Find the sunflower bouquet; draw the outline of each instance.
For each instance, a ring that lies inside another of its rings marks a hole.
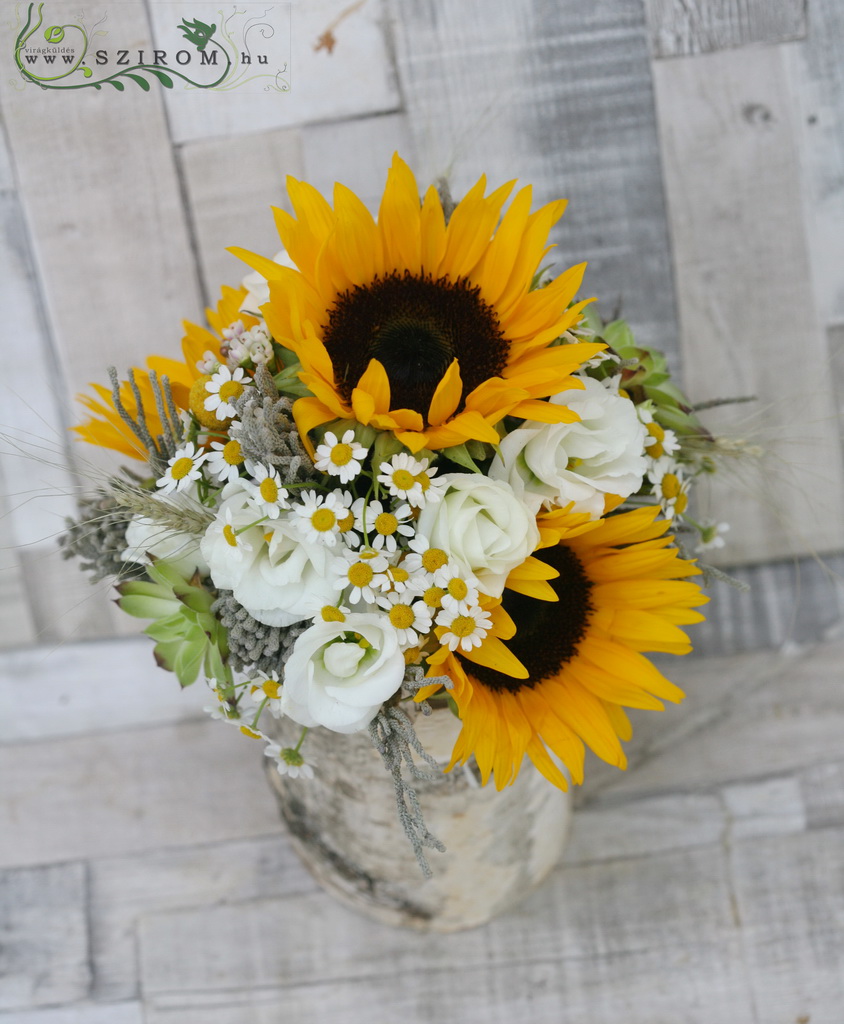
[[[481,782],[503,787],[514,780],[526,755],[556,787],[582,781],[585,747],[620,768],[631,729],[624,707],[659,708],[683,695],[642,652],[687,653],[692,648],[682,626],[702,620],[701,568],[687,554],[720,541],[719,527],[690,519],[687,496],[695,478],[714,469],[706,431],[673,383],[661,353],[637,346],[623,320],[602,324],[587,300],[576,301],[584,264],[554,275],[545,268],[549,231],[565,210],[562,200],[531,211],[531,188],[521,188],[504,210],[513,182],[487,194],[483,178],[455,205],[443,185],[420,194],[408,165],[394,157],[376,219],[347,187],[336,185],[333,206],[306,182],[287,180],[292,212],[274,211],[283,249],[274,259],[235,249],[252,271],[240,288],[225,288],[205,327],[186,323],[182,360],[158,358],[82,398],[92,418],[76,430],[82,439],[144,461],[143,470],[116,474],[87,501],[63,542],[95,577],[114,577],[123,611],[148,620],[156,661],[186,686],[203,676],[214,694],[211,714],[261,742],[282,775],[311,777],[306,734],[317,725],[340,734],[368,730],[404,795],[400,764],[424,755],[408,712],[446,703],[463,723],[447,770],[474,757]],[[302,727],[297,744],[283,748],[271,735],[272,720],[282,716]],[[434,843],[419,819],[418,808],[401,818],[415,848]]]

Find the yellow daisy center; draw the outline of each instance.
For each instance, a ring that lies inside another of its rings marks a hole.
[[[396,604],[390,609],[389,616],[391,624],[398,629],[407,629],[411,627],[415,619],[415,614],[410,606],[403,604]]]
[[[686,494],[681,492],[677,497],[675,504],[675,510],[677,513],[682,515],[686,510],[688,503],[688,499]]]
[[[441,549],[435,548],[430,548],[422,554],[422,566],[427,572],[432,573],[436,571],[448,562],[448,557],[446,552]]]
[[[448,630],[455,636],[462,639],[472,635],[475,631],[477,627],[477,623],[473,617],[464,615],[459,615],[453,620]]]
[[[278,699],[279,696],[280,682],[272,680],[267,680],[262,684],[261,689],[267,697],[274,699]]]
[[[352,529],[354,525],[354,514],[350,511],[346,516],[338,520],[338,528],[341,533],[345,533]]]
[[[235,547],[237,546],[237,538],[233,526],[229,523],[224,525],[222,533],[225,539],[230,546]]]
[[[375,518],[374,527],[377,533],[383,536],[393,535],[398,529],[398,521],[395,515],[386,512],[380,514]]]
[[[429,489],[431,481],[427,473],[423,471],[415,477],[416,481],[420,483],[423,493]]]
[[[347,577],[350,583],[357,587],[364,587],[370,584],[373,578],[374,573],[370,565],[360,562],[355,562],[348,570]]]
[[[235,466],[243,463],[244,459],[239,441],[233,439],[228,441],[222,450],[222,456],[224,461],[229,465]]]
[[[341,622],[345,621],[345,615],[338,607],[328,605],[321,608],[321,616],[324,622]]]
[[[441,607],[442,598],[445,594],[445,590],[437,586],[431,586],[424,591],[423,596],[423,601],[428,607],[437,608]]]
[[[188,457],[182,457],[175,461],[170,470],[171,476],[174,480],[180,480],[186,477],[193,467],[193,460]]]
[[[675,498],[680,494],[681,486],[679,479],[674,473],[666,473],[663,477],[661,483],[661,489],[663,497],[667,499]]]
[[[262,500],[267,503],[276,503],[279,496],[279,489],[273,478],[267,477],[260,484],[259,490]]]
[[[449,595],[459,601],[464,600],[468,593],[468,587],[464,580],[458,577],[454,577],[448,583],[447,588]]]
[[[409,575],[408,571],[401,567],[393,567],[391,570],[391,576],[395,582],[405,582],[409,579]]]
[[[332,448],[330,454],[330,461],[337,466],[343,466],[348,464],[353,458],[353,450],[351,445],[343,443],[339,443]]]
[[[227,381],[219,388],[219,395],[222,402],[228,402],[232,399],[239,398],[243,391],[243,386],[240,382],[234,381]]]
[[[257,739],[261,739],[261,734],[246,726],[241,726],[240,731],[246,736],[250,738]]]
[[[396,488],[400,490],[407,491],[414,487],[417,479],[407,469],[396,469],[392,475],[392,481]]]
[[[664,445],[657,441],[646,445],[646,450],[651,457],[657,459],[662,457],[665,453]]]
[[[313,528],[319,532],[327,532],[333,529],[337,521],[335,514],[330,508],[321,507],[314,512],[311,516],[310,521]]]
[[[421,649],[418,647],[412,647],[405,650],[404,655],[405,665],[411,665],[416,664],[419,662],[421,655]]]
[[[647,432],[658,442],[662,442],[665,437],[665,432],[661,425],[653,421],[647,425]]]

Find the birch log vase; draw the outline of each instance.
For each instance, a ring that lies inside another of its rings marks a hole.
[[[526,761],[514,784],[497,793],[492,783],[482,788],[469,764],[433,781],[413,781],[429,830],[445,844],[446,852],[426,851],[434,877],[424,879],[397,815],[393,782],[366,731],[346,736],[315,727],[306,739],[307,760],[314,765],[315,779],[282,777],[268,761],[268,774],[290,832],[291,842],[308,869],[323,887],[346,904],[381,922],[427,931],[450,932],[479,926],[515,904],[541,883],[558,862],[568,835],[571,810],[570,795],[551,785]],[[442,765],[447,764],[461,723],[446,709],[436,709],[429,717],[414,715],[414,726],[425,750]],[[277,741],[293,747],[302,730],[283,718],[272,725]]]

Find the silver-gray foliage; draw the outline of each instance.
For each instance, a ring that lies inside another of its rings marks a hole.
[[[292,416],[292,402],[286,397],[280,397],[269,372],[264,365],[259,365],[254,376],[255,387],[247,389],[235,404],[240,422],[231,431],[239,442],[244,456],[253,461],[271,465],[278,469],[282,482],[286,484],[306,482],[320,478],[303,444]]]
[[[121,556],[126,547],[126,532],[129,520],[128,512],[110,495],[102,491],[79,499],[79,518],[66,518],[66,532],[58,538],[63,558],[77,557],[81,559],[81,568],[91,575],[92,583],[108,577],[131,578],[143,575],[143,567],[133,562],[125,562]]]
[[[236,671],[244,671],[251,667],[261,673],[270,674],[275,671],[280,678],[296,640],[311,623],[307,620],[285,627],[268,626],[255,620],[240,603],[235,600],[231,591],[221,590],[212,607],[212,612],[216,615],[227,632],[229,651],[229,663]]]
[[[368,727],[371,740],[393,778],[399,820],[411,844],[422,872],[427,879],[432,873],[424,853],[425,846],[445,853],[445,845],[427,829],[415,789],[404,777],[402,771],[404,765],[412,778],[428,781],[436,781],[441,775],[441,768],[433,758],[425,752],[406,713],[400,708],[395,706],[382,709]],[[413,757],[414,752],[435,771],[428,771],[416,764]]]

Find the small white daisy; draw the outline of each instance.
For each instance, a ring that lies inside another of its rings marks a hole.
[[[706,523],[701,526],[701,534],[700,539],[695,549],[698,552],[715,549],[723,548],[725,545],[723,534],[729,531],[730,527],[729,523],[722,522],[717,524],[713,523]]]
[[[312,543],[321,542],[331,547],[335,546],[340,535],[340,523],[348,520],[350,510],[342,501],[341,492],[332,492],[327,495],[321,495],[314,491],[304,491],[301,496],[301,502],[292,506],[296,525],[306,540]]]
[[[448,486],[446,482],[432,479],[438,471],[437,467],[430,468],[427,464],[428,460],[423,460],[427,465],[416,476],[422,491],[422,502],[416,503],[418,508],[423,508],[428,504],[436,504],[441,500]]]
[[[397,541],[400,536],[413,537],[415,532],[410,505],[402,504],[391,510],[384,507],[380,501],[373,501],[367,504],[364,498],[356,500],[352,508],[355,514],[355,528],[372,537],[371,544],[374,549],[394,552],[397,548]]]
[[[666,455],[671,455],[678,451],[680,446],[676,434],[672,430],[664,428],[656,421],[650,409],[639,407],[637,410],[640,421],[646,426],[645,452],[650,458],[659,459]]]
[[[236,415],[236,409],[232,403],[243,393],[244,387],[248,381],[242,368],[236,368],[233,372],[226,366],[221,366],[218,370],[206,384],[205,389],[209,393],[204,402],[205,411],[214,412],[218,420],[224,421]]]
[[[376,599],[376,589],[380,591],[388,588],[389,584],[385,573],[389,566],[387,559],[381,554],[371,549],[367,549],[359,552],[347,550],[333,562],[331,569],[335,576],[335,584],[345,589],[351,587],[348,598],[352,605],[362,601],[372,604]]]
[[[434,584],[443,590],[441,602],[443,609],[456,614],[465,615],[469,614],[472,607],[478,605],[478,589],[477,582],[473,576],[456,563],[451,562],[437,570],[433,578]]]
[[[306,762],[302,754],[293,748],[282,748],[278,743],[269,742],[265,748],[264,755],[276,761],[276,768],[281,776],[287,775],[292,778],[299,778],[312,779],[314,775],[313,767]]]
[[[172,458],[168,461],[168,466],[163,476],[156,481],[156,486],[161,489],[162,494],[185,491],[196,481],[201,477],[201,466],[207,457],[205,452],[198,452],[193,442],[189,442],[177,450]]]
[[[348,483],[360,473],[363,459],[367,456],[369,450],[356,441],[354,430],[345,431],[341,440],[331,431],[326,431],[322,443],[316,449],[315,467],[329,475],[338,477],[341,483]]]
[[[425,572],[431,577],[438,570],[447,564],[449,559],[447,552],[440,548],[432,547],[427,537],[417,533],[415,537],[409,542],[410,554],[406,555],[402,564],[411,572],[415,573],[421,570]]]
[[[288,492],[282,485],[278,472],[274,467],[255,464],[252,469],[253,481],[244,480],[243,485],[249,494],[251,503],[262,513],[272,519],[278,519],[281,509],[289,509]]]
[[[270,711],[274,718],[282,717],[281,706],[281,685],[277,674],[274,670],[267,678],[260,682],[253,681],[248,684],[246,690],[251,701],[258,706],[262,705]]]
[[[407,453],[399,453],[391,458],[388,462],[382,462],[377,480],[386,487],[391,496],[409,502],[412,506],[421,507],[424,503],[423,487],[418,475],[427,469],[428,460],[417,460]]]
[[[384,574],[385,579],[389,582],[389,590],[398,594],[421,594],[426,588],[428,584],[427,575],[423,572],[411,573],[406,566],[406,560],[397,565],[389,565]]]
[[[225,483],[237,480],[239,476],[239,469],[245,463],[240,443],[237,439],[231,438],[226,442],[215,441],[211,442],[211,451],[208,456],[207,467],[217,480]]]
[[[246,530],[241,531],[243,527],[237,527],[234,522],[231,508],[226,508],[222,520],[218,514],[209,530],[215,531],[219,530],[228,548],[223,548],[227,556],[236,562],[241,562],[245,554],[253,550],[252,545],[245,537]]]
[[[471,608],[467,615],[443,609],[436,617],[437,626],[445,627],[445,631],[440,636],[441,643],[453,651],[459,648],[465,651],[470,651],[475,647],[479,647],[492,627],[492,621],[490,615],[479,607]]]
[[[430,632],[432,625],[432,611],[422,600],[413,601],[409,595],[392,592],[378,597],[377,602],[388,614],[389,620],[395,631],[402,649],[418,646],[425,635]]]
[[[682,466],[678,463],[666,456],[654,464],[648,472],[647,476],[652,485],[653,492],[659,503],[665,518],[670,520],[676,515],[683,515],[688,505],[688,493],[692,482],[684,478]]]

